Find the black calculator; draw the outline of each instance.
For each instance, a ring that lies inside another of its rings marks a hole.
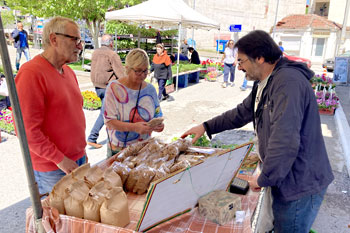
[[[230,192],[233,193],[245,195],[249,189],[249,185],[248,181],[235,177],[230,187]]]

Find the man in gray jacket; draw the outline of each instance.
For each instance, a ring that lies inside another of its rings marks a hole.
[[[106,34],[101,37],[101,48],[95,50],[92,55],[91,66],[91,80],[95,88],[96,93],[103,103],[106,88],[109,82],[125,76],[125,70],[123,66],[120,58],[118,54],[113,51],[113,40],[111,36]],[[97,149],[103,146],[97,142],[100,131],[104,124],[102,108],[100,113],[89,135],[87,140],[87,144],[92,147]]]
[[[331,169],[321,130],[319,113],[315,95],[308,80],[315,74],[304,64],[290,61],[282,57],[282,52],[278,46],[266,32],[257,30],[251,32],[239,40],[235,46],[238,50],[238,68],[244,72],[248,81],[255,81],[252,91],[248,97],[234,109],[228,111],[223,114],[190,129],[181,136],[185,137],[195,133],[194,142],[206,132],[208,136],[227,130],[239,128],[253,121],[258,143],[257,149],[262,161],[262,170],[255,185],[262,187],[270,187],[273,201],[272,210],[274,217],[274,232],[299,233],[308,233],[317,214],[327,188],[334,178]]]

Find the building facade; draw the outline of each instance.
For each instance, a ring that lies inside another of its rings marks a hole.
[[[218,30],[200,30],[184,29],[184,38],[192,38],[192,33],[197,47],[201,50],[209,50],[213,51],[216,47],[216,39],[234,39],[236,40],[251,31],[257,29],[264,30],[271,33],[275,21],[276,11],[277,9],[277,22],[289,14],[301,14],[305,13],[306,5],[306,0],[292,0],[288,1],[278,0],[248,0],[244,1],[234,0],[185,0],[186,3],[200,13],[220,23],[220,34]],[[229,26],[232,24],[238,24],[242,25],[242,31],[238,33],[233,33],[229,31]],[[277,8],[277,2],[278,6],[278,11]]]

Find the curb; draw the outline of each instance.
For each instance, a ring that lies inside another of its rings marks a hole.
[[[349,124],[347,120],[344,112],[340,103],[336,111],[335,112],[335,118],[336,124],[339,134],[340,139],[342,146],[344,154],[345,163],[347,168],[348,174],[349,176],[350,174],[350,146],[348,142],[348,141],[350,137],[350,129]]]

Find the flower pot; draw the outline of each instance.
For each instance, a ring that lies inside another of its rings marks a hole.
[[[321,115],[334,115],[335,111],[335,109],[319,109],[320,116]]]

